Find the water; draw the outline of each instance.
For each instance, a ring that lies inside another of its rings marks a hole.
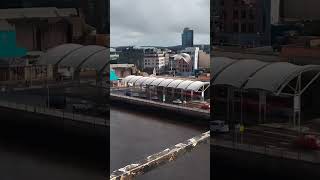
[[[138,113],[134,111],[128,111],[124,109],[111,108],[111,136],[109,135],[109,130],[85,125],[74,127],[74,123],[58,120],[51,120],[47,118],[35,116],[32,114],[23,114],[13,111],[0,108],[1,117],[0,122],[0,180],[7,180],[21,179],[44,180],[65,180],[76,179],[81,180],[94,179],[106,179],[109,175],[108,169],[114,170],[144,158],[148,155],[155,153],[206,131],[206,127],[200,127],[196,128],[188,123],[177,123],[177,119],[181,122],[184,118],[180,119],[175,115],[169,118],[166,114],[160,113],[152,115],[148,112]],[[209,145],[201,145],[200,147],[180,158],[176,161],[165,165],[144,175],[136,178],[140,180],[152,179],[154,180],[171,179],[209,179],[210,175],[209,165],[210,161],[209,154]],[[111,137],[111,152],[107,145]],[[109,159],[109,152],[112,158]],[[109,167],[109,160],[111,160],[111,163]]]
[[[185,123],[186,124],[181,123],[184,118],[180,118],[173,114],[162,115],[161,110],[156,114],[152,115],[147,112],[147,108],[143,113],[141,109],[132,111],[127,110],[135,108],[129,106],[120,109],[113,107],[110,112],[111,116],[111,126],[110,133],[111,139],[110,144],[111,148],[110,153],[111,162],[110,167],[112,171],[140,160],[152,154],[159,152],[164,149],[198,135],[206,131],[206,127],[195,128],[193,125]],[[154,179],[152,180],[175,179],[209,179],[210,175],[210,155],[209,145],[201,145],[199,148],[174,162],[163,166],[144,175],[136,178],[140,180]]]
[[[95,179],[105,179],[109,173],[105,169],[109,169],[107,155],[109,152],[106,144],[109,137],[105,135],[110,133],[104,129],[100,129],[94,128],[89,125],[83,125],[80,127],[75,127],[69,122],[58,120],[50,120],[47,118],[35,116],[31,114],[28,115],[0,108],[1,117],[0,120],[0,179],[5,180],[25,179],[40,180],[46,179],[47,180],[65,180],[76,179],[80,180]]]

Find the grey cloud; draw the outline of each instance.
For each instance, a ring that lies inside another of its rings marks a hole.
[[[209,43],[210,35],[210,13],[209,0],[111,0],[111,46],[124,45],[176,45],[180,44],[181,33],[184,27],[189,27],[195,30],[195,43]]]

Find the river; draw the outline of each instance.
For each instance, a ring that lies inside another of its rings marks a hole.
[[[188,123],[183,123],[184,116],[180,118],[175,115],[165,116],[160,110],[158,114],[152,114],[145,112],[117,108],[113,107],[110,111],[111,117],[111,125],[110,136],[108,128],[99,128],[88,125],[81,125],[65,121],[57,120],[36,116],[32,113],[24,114],[0,108],[1,117],[0,136],[0,180],[7,180],[23,179],[44,180],[57,180],[55,179],[63,180],[76,179],[80,180],[95,179],[106,179],[109,175],[108,169],[114,170],[144,158],[149,155],[156,153],[168,147],[184,141],[206,131],[207,127],[196,127]],[[152,180],[173,179],[209,179],[210,175],[210,170],[209,145],[205,144],[175,161],[160,167],[136,179],[141,180],[154,179]],[[107,146],[111,137],[110,146],[111,152]],[[109,153],[111,158],[108,157]]]
[[[207,127],[196,127],[192,124],[184,122],[186,117],[179,117],[174,114],[170,114],[164,115],[160,109],[158,113],[150,113],[146,108],[143,112],[141,109],[133,110],[135,107],[125,106],[121,108],[111,107],[111,125],[110,134],[111,138],[110,145],[110,153],[111,161],[110,168],[113,170],[120,168],[140,160],[150,155],[161,151],[171,146],[184,141],[190,138],[198,135],[206,131]],[[186,180],[201,179],[205,180],[210,178],[210,152],[208,144],[204,144],[190,153],[187,154],[176,161],[165,165],[137,178],[137,179],[142,180],[153,179],[151,180],[176,179],[182,179]]]

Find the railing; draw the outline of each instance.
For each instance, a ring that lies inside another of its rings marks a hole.
[[[299,160],[312,163],[320,163],[320,158],[319,151],[305,150],[297,150],[279,147],[271,145],[266,144],[262,145],[256,145],[248,143],[240,143],[231,141],[221,140],[216,139],[212,138],[211,141],[211,145],[237,150],[256,153],[274,157],[282,158],[287,159]]]
[[[193,108],[171,104],[166,103],[162,102],[153,101],[139,98],[132,97],[111,93],[110,96],[112,97],[125,99],[133,101],[138,101],[150,104],[158,105],[162,105],[165,106],[179,109],[183,109],[194,112],[198,112],[206,114],[210,114],[210,112],[206,110]]]
[[[106,119],[79,114],[72,112],[67,112],[63,110],[54,109],[39,105],[39,106],[23,104],[19,104],[14,102],[6,101],[0,101],[0,106],[6,108],[28,112],[36,113],[41,115],[45,115],[59,118],[82,122],[84,123],[88,123],[100,126],[109,126],[109,121],[106,120]]]

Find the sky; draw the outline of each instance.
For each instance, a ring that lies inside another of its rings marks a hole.
[[[194,44],[209,44],[210,38],[210,0],[111,0],[110,3],[111,10],[110,11],[111,47],[122,46],[170,46],[181,45],[181,33],[185,27],[189,27],[194,30]]]

